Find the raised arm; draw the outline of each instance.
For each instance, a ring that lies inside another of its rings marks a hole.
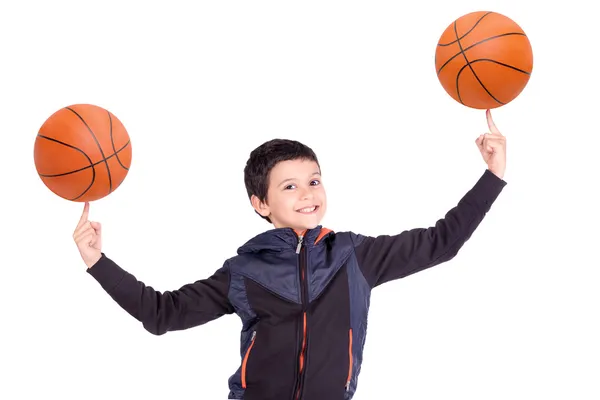
[[[383,235],[375,237],[362,237],[355,249],[358,262],[365,277],[371,288],[389,281],[402,278],[452,259],[471,236],[479,225],[506,184],[503,179],[506,163],[506,141],[492,119],[491,112],[487,109],[486,116],[490,132],[479,136],[475,141],[484,161],[488,167],[472,189],[468,191],[455,207],[446,213],[445,217],[437,221],[435,225],[428,228],[418,228],[404,231],[396,235]]]
[[[475,185],[444,218],[437,221],[434,226],[427,228],[418,228],[404,231],[396,235],[383,235],[375,237],[365,236],[356,249],[357,260],[365,277],[371,288],[392,280],[399,279],[449,260],[454,257],[479,225],[506,183],[487,169]]]
[[[81,217],[72,236],[87,267],[87,272],[96,279],[105,291],[116,301],[118,305],[143,324],[143,328],[156,335],[161,335],[169,331],[181,330],[200,325],[234,312],[228,298],[230,276],[227,263],[208,278],[191,283],[172,291],[159,292],[148,286],[126,271],[101,252],[102,245],[101,224],[88,220],[90,203],[86,203]]]

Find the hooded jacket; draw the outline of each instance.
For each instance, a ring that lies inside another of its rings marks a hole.
[[[240,363],[228,379],[229,399],[266,400],[350,400],[356,392],[366,335],[371,290],[384,283],[402,278],[452,259],[477,228],[506,183],[487,169],[477,182],[458,203],[431,227],[407,230],[395,235],[368,236],[349,232],[334,232],[319,226],[299,236],[290,228],[271,229],[249,240],[211,276],[171,291],[159,292],[141,282],[102,253],[101,259],[87,271],[121,307],[140,322],[147,331],[156,335],[201,325],[227,314],[236,314],[241,320]]]

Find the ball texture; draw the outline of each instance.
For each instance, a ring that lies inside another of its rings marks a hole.
[[[130,168],[132,157],[132,149],[129,135],[121,121],[109,111],[99,106],[87,104],[77,104],[59,109],[47,119],[40,128],[34,144],[34,161],[37,172],[43,183],[55,194],[66,200],[83,202],[99,200],[114,192],[123,182]]]
[[[533,66],[533,54],[530,42],[526,34],[517,23],[502,14],[486,11],[478,11],[461,16],[447,27],[439,39],[435,54],[435,64],[438,78],[445,91],[456,101],[468,107],[476,109],[493,109],[510,103],[521,93],[529,81]]]

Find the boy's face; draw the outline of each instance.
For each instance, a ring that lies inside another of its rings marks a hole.
[[[300,231],[316,227],[322,219],[326,210],[326,194],[321,179],[320,170],[317,162],[305,160],[292,160],[279,163],[271,170],[267,198],[267,204],[260,202],[256,196],[252,196],[252,203],[254,207],[261,215],[269,217],[276,228],[288,227]]]

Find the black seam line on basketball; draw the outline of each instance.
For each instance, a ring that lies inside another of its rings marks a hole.
[[[464,49],[464,53],[465,52],[474,47],[485,42],[502,37],[514,35],[523,36],[527,36],[523,33],[519,32],[509,32],[511,33],[506,33],[494,36],[484,39],[469,46]],[[438,76],[439,75],[443,68],[452,61],[456,57],[461,55],[461,52],[458,52],[450,58],[441,66],[437,72]]]
[[[83,118],[75,111],[69,107],[64,107],[74,113],[84,124],[94,139],[98,147],[105,164],[107,171],[108,178],[109,182],[109,194],[112,193],[112,179],[110,169],[106,160],[106,157],[98,140],[96,136]]]
[[[474,64],[478,62],[489,62],[493,63],[509,68],[527,75],[530,75],[530,72],[525,71],[511,65],[504,63],[492,59],[480,58],[482,59],[478,59],[472,60],[471,59],[470,64]],[[466,65],[465,65],[459,70],[458,75],[468,66]]]
[[[116,149],[113,134],[113,128],[111,115],[109,111],[107,111],[107,112],[109,119],[109,124],[110,130],[109,128],[110,134],[110,138],[114,154],[118,162],[121,166],[123,168],[128,171],[128,168],[124,166],[120,159],[118,155],[118,151]],[[126,142],[129,143],[129,142],[130,141]]]
[[[457,34],[457,40],[455,40],[451,42],[442,44],[438,43],[438,47],[443,47],[451,45],[466,37],[469,33],[471,33],[478,24],[488,15],[492,14],[494,12],[487,12],[487,13],[480,17],[475,23],[472,28],[471,28],[463,35],[462,35],[459,39]],[[454,25],[456,28],[456,22],[455,20]]]
[[[74,149],[82,153],[88,160],[91,165],[85,168],[92,167],[92,179],[90,185],[78,196],[69,200],[73,201],[78,199],[84,195],[93,185],[95,181],[96,176],[96,172],[94,166],[90,157],[82,150],[76,147],[58,140],[53,138],[48,137],[40,134],[38,134],[38,138],[39,137],[52,141]],[[41,178],[45,176],[40,174]]]
[[[455,20],[454,24],[454,28],[455,34],[457,38],[457,43],[464,58],[473,75],[479,83],[483,89],[487,92],[490,97],[500,104],[504,106],[504,103],[495,98],[479,78],[475,72],[468,59],[466,55],[458,38],[457,25]],[[464,105],[461,96],[460,98],[459,84],[459,74],[457,74],[456,82],[456,86],[457,96],[460,102]]]
[[[119,149],[114,153],[110,155],[106,158],[94,163],[88,158],[90,165],[79,169],[63,173],[57,174],[39,174],[39,176],[47,178],[58,177],[72,174],[83,171],[92,167],[96,166],[101,163],[115,156],[122,151],[129,145],[130,141],[128,141],[124,146]],[[49,138],[38,134],[39,137],[55,141],[61,144],[68,145],[66,146],[72,147],[67,144],[54,140],[56,139]]]

